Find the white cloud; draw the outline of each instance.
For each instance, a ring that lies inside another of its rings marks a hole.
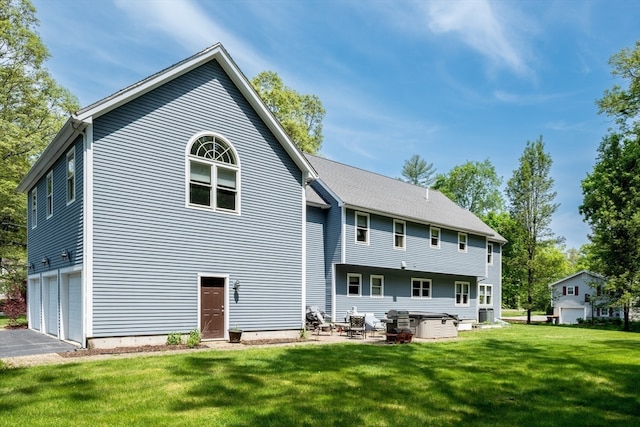
[[[267,61],[263,60],[250,46],[227,30],[211,16],[211,10],[205,10],[193,0],[173,1],[115,0],[115,4],[135,22],[141,26],[162,33],[175,40],[190,52],[196,52],[220,41],[232,55],[235,60],[241,64],[241,68],[248,70],[261,70],[266,68]]]
[[[485,0],[469,0],[465,1],[435,1],[427,3],[428,26],[430,30],[436,34],[453,33],[457,35],[469,46],[494,62],[503,65],[519,74],[526,75],[530,74],[531,70],[527,64],[524,51],[519,41],[522,27],[518,28],[513,25],[521,21],[521,17],[516,19],[515,14],[505,8],[498,10],[495,3],[491,3]]]

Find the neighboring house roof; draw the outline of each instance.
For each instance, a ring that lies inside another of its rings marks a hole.
[[[605,280],[607,279],[603,276],[597,273],[592,272],[587,270],[582,270],[578,272],[563,278],[559,280],[548,285],[549,287],[553,287],[557,285],[561,284],[583,274],[589,275],[595,279],[601,280]]]
[[[468,210],[460,207],[438,191],[406,183],[402,181],[319,157],[305,154],[307,158],[318,173],[320,184],[326,187],[339,198],[338,202],[351,208],[358,209],[380,214],[484,236],[501,243],[506,243],[506,239]]]
[[[305,157],[288,136],[278,121],[268,109],[250,83],[220,43],[218,43],[192,56],[119,91],[82,109],[70,117],[31,169],[17,187],[18,191],[26,192],[49,170],[55,161],[84,130],[93,120],[170,81],[212,60],[216,60],[278,140],[297,165],[306,175],[307,180],[315,179],[317,175]]]

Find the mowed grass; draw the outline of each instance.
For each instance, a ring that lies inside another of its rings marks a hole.
[[[640,421],[640,334],[538,325],[513,325],[506,328],[461,333],[459,340],[402,345],[338,344],[334,345],[254,348],[238,351],[200,351],[179,355],[125,358],[51,366],[0,370],[0,425],[111,426],[151,425],[266,426],[441,426],[452,425],[571,426],[638,425]]]
[[[0,315],[0,329],[2,329],[6,328],[9,324],[10,319],[6,316],[2,315]],[[27,325],[27,321],[26,316],[21,316],[17,318],[17,321],[19,325]]]

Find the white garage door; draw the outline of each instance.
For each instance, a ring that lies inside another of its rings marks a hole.
[[[29,328],[40,331],[41,327],[41,292],[40,283],[39,279],[30,279],[29,282],[28,292],[27,299],[28,297],[29,317]]]
[[[69,275],[68,282],[68,306],[67,327],[68,327],[66,336],[69,340],[77,342],[82,342],[82,312],[81,289],[81,277],[80,273]]]
[[[44,278],[43,289],[43,308],[45,332],[58,337],[58,296],[57,277],[50,277],[48,278]]]
[[[577,319],[580,318],[585,319],[585,308],[572,308],[560,307],[560,323],[565,324],[577,324]]]

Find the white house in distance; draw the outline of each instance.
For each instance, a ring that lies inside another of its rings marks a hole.
[[[553,314],[559,317],[559,324],[576,324],[578,319],[584,319],[616,317],[621,317],[621,310],[617,308],[608,307],[606,295],[603,290],[606,280],[603,275],[583,270],[549,285],[552,297]]]

